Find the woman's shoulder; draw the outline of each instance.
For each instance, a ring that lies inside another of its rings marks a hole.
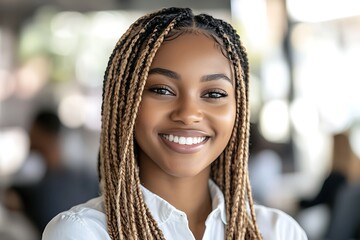
[[[103,197],[98,197],[93,199],[92,199],[85,203],[75,206],[69,210],[61,213],[56,216],[49,222],[44,231],[42,238],[44,240],[54,240],[79,239],[89,240],[96,239],[110,239],[107,233],[106,228],[106,217],[104,212],[103,203]]]
[[[302,240],[308,240],[306,234],[299,224],[291,216],[280,210],[259,205],[254,205],[255,210],[257,223],[264,240],[271,239],[275,239],[279,240],[283,239]]]

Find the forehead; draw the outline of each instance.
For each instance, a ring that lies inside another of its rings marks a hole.
[[[193,68],[198,67],[205,69],[210,69],[212,68],[217,71],[224,72],[230,72],[230,62],[225,56],[221,47],[218,42],[214,40],[214,38],[207,34],[199,32],[185,32],[169,40],[165,40],[157,52],[152,63],[152,67],[167,67],[170,69],[175,70],[178,68],[184,68],[188,67]]]

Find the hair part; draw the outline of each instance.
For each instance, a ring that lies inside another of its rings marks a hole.
[[[169,41],[184,33],[205,33],[213,37],[216,43],[222,46],[223,52],[231,63],[234,72],[236,101],[236,118],[232,135],[228,145],[216,161],[212,164],[211,177],[224,193],[227,219],[226,234],[226,239],[261,239],[261,235],[257,227],[247,167],[249,130],[249,101],[248,96],[249,66],[246,52],[237,33],[228,23],[205,14],[195,15],[187,8],[166,8],[144,16],[131,25],[127,31],[119,40],[111,54],[105,74],[103,84],[102,123],[100,153],[100,168],[103,184],[103,191],[108,228],[111,239],[165,239],[144,201],[141,190],[136,158],[134,131],[135,122],[143,91],[151,64],[157,51],[164,41]]]

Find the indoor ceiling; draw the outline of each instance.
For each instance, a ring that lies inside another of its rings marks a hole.
[[[68,10],[84,12],[90,11],[111,10],[143,10],[145,11],[158,9],[164,7],[174,6],[183,7],[190,7],[194,9],[213,9],[230,10],[230,0],[185,0],[0,0],[0,24],[8,24],[15,25],[20,23],[25,19],[31,16],[39,7],[47,5],[54,6],[61,10]]]
[[[87,11],[106,10],[127,9],[148,10],[152,10],[164,7],[172,6],[187,7],[198,9],[230,9],[230,0],[196,0],[198,1],[190,0],[0,0],[0,14],[10,15],[10,13],[15,15],[24,12],[30,11],[44,5],[53,5],[64,10],[72,10],[84,12]]]

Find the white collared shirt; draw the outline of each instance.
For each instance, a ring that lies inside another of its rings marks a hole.
[[[188,225],[188,220],[185,213],[177,209],[169,203],[157,195],[151,192],[144,187],[142,187],[145,202],[150,210],[159,227],[162,231],[166,239],[187,240],[195,240],[195,239]],[[226,219],[224,198],[221,191],[213,181],[209,181],[209,188],[212,201],[212,211],[207,218],[205,222],[205,231],[203,236],[203,240],[218,239],[224,239]]]
[[[49,222],[43,234],[42,240],[111,240],[107,232],[106,217],[104,210],[102,196],[91,200],[86,203],[76,206],[69,210],[58,215]],[[167,240],[195,240],[193,235],[188,226],[188,221],[185,213],[177,209],[160,197],[143,187],[142,190],[145,202],[164,235]],[[259,228],[264,240],[286,240],[307,240],[306,234],[293,218],[281,211],[261,206],[255,205],[256,216]],[[224,235],[226,222],[226,216],[224,198],[223,194],[216,184],[210,180],[209,187],[212,200],[212,211],[207,218],[205,231],[203,236],[203,240],[219,240],[224,239]]]

